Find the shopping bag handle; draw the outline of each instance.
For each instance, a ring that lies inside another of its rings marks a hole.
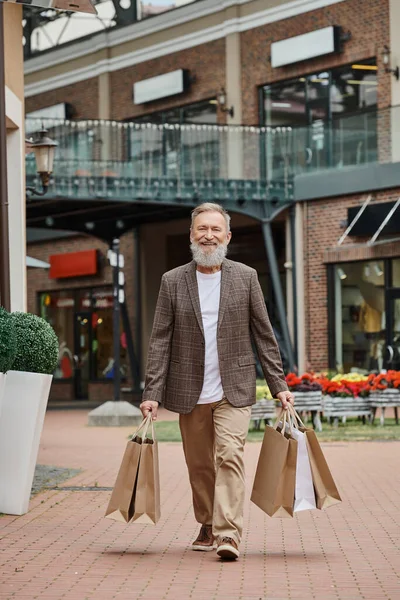
[[[300,424],[303,428],[307,428],[306,427],[302,420],[300,416],[295,409],[293,405],[290,404],[289,406],[289,410],[291,414],[291,416],[293,420],[294,427],[298,429],[298,424]]]
[[[289,428],[290,433],[292,433],[292,424],[288,410],[282,408],[276,421],[273,427],[276,431],[279,424],[282,419],[282,414],[283,416],[283,426],[281,432],[282,436],[286,435],[285,434],[286,426],[286,422],[288,422]]]
[[[152,423],[152,416],[150,412],[142,421],[139,426],[133,434],[131,439],[133,439],[138,436],[139,431],[141,431],[144,427],[144,431],[141,439],[145,439],[147,435],[148,428],[150,424],[150,420]]]

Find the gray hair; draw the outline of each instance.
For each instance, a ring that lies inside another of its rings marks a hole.
[[[192,211],[191,216],[191,228],[193,228],[194,221],[196,217],[200,214],[204,212],[217,212],[221,214],[224,218],[226,222],[228,233],[230,230],[230,222],[231,218],[227,211],[220,205],[215,203],[207,202],[198,206]]]

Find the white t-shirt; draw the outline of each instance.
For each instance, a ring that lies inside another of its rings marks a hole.
[[[217,344],[217,329],[220,298],[221,282],[221,271],[211,274],[206,274],[196,271],[205,341],[204,382],[198,404],[205,404],[220,401],[223,397],[223,391],[219,366]]]

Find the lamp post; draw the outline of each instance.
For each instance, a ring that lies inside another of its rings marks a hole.
[[[38,132],[39,137],[36,141],[30,142],[30,151],[33,151],[35,155],[36,169],[40,177],[42,185],[42,190],[40,191],[33,187],[26,187],[26,191],[33,195],[43,196],[47,193],[50,177],[53,171],[55,150],[58,144],[45,134],[49,132],[44,127]]]

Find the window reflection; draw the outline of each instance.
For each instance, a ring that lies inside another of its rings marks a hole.
[[[267,171],[269,178],[282,179],[289,170],[292,176],[307,169],[316,169],[331,166],[339,167],[376,161],[378,144],[377,133],[377,68],[375,58],[330,70],[303,76],[296,79],[263,87],[264,107],[264,124],[274,128],[273,135],[267,135],[265,140],[266,150]]]
[[[133,119],[137,123],[148,123],[171,126],[161,130],[155,129],[153,136],[147,129],[145,137],[139,129],[131,129],[129,144],[130,149],[129,154],[138,176],[162,176],[170,178],[184,177],[194,179],[201,175],[211,179],[219,176],[219,168],[220,137],[219,133],[211,128],[205,128],[200,126],[217,124],[217,105],[215,99],[211,100],[167,111],[163,111]],[[183,129],[173,127],[174,124],[194,126]]]

